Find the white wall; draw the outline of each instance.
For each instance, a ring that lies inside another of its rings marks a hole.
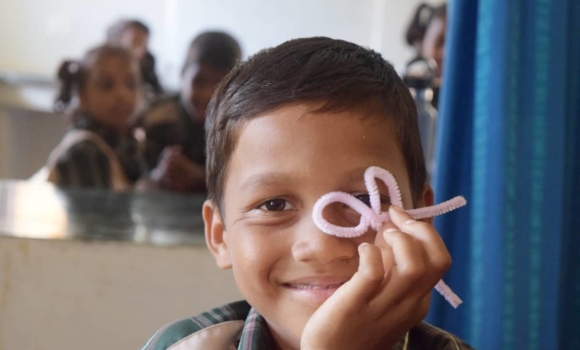
[[[221,0],[2,0],[0,4],[0,71],[11,71],[52,77],[60,60],[65,57],[78,57],[88,48],[103,40],[105,30],[109,24],[119,17],[138,17],[148,23],[153,31],[152,48],[158,59],[158,70],[165,82],[174,86],[185,48],[193,36],[206,29],[225,29],[239,39],[247,56],[263,48],[278,44],[291,38],[320,35],[344,39],[374,48],[399,67],[412,53],[403,40],[405,27],[420,0]]]
[[[0,71],[12,71],[46,76],[54,74],[57,66],[62,58],[80,56],[88,48],[104,40],[106,27],[120,16],[132,16],[142,18],[156,31],[163,27],[163,13],[166,6],[164,0],[8,0],[2,0],[0,6]],[[156,47],[160,43],[157,37]]]

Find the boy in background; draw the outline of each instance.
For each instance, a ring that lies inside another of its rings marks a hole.
[[[138,124],[145,132],[145,156],[149,170],[148,187],[181,192],[205,192],[205,134],[204,125],[207,107],[215,90],[220,82],[241,58],[241,51],[238,43],[234,38],[224,32],[205,32],[196,37],[191,43],[182,69],[179,95],[158,102],[142,115]]]

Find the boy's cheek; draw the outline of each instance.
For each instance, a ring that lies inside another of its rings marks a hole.
[[[276,249],[280,245],[275,243],[279,242],[279,240],[273,232],[273,228],[266,227],[252,223],[252,220],[240,220],[228,229],[227,237],[231,249],[236,251],[243,255],[243,259],[251,261],[257,261],[265,257],[264,252],[270,252]]]

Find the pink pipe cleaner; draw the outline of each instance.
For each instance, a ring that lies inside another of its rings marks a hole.
[[[313,209],[313,219],[318,228],[326,234],[344,238],[354,238],[362,235],[370,229],[378,232],[383,224],[391,221],[387,212],[381,212],[381,200],[376,179],[380,179],[387,186],[391,204],[403,208],[402,199],[398,185],[393,175],[385,169],[373,166],[368,168],[364,175],[365,183],[370,199],[370,207],[357,198],[350,194],[342,192],[331,192],[321,197],[316,203]],[[323,211],[326,206],[336,202],[345,204],[361,215],[359,224],[354,227],[344,227],[331,224],[323,217]],[[404,210],[415,219],[422,219],[441,215],[466,205],[466,201],[461,195],[452,199],[433,206],[416,209]],[[434,288],[456,309],[462,301],[441,279]]]

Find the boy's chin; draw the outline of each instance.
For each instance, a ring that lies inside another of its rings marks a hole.
[[[277,323],[265,318],[270,332],[272,336],[277,343],[283,342],[291,348],[299,348],[301,336],[308,321],[314,312],[308,314],[293,315],[292,317],[287,317],[283,319],[283,323]]]

